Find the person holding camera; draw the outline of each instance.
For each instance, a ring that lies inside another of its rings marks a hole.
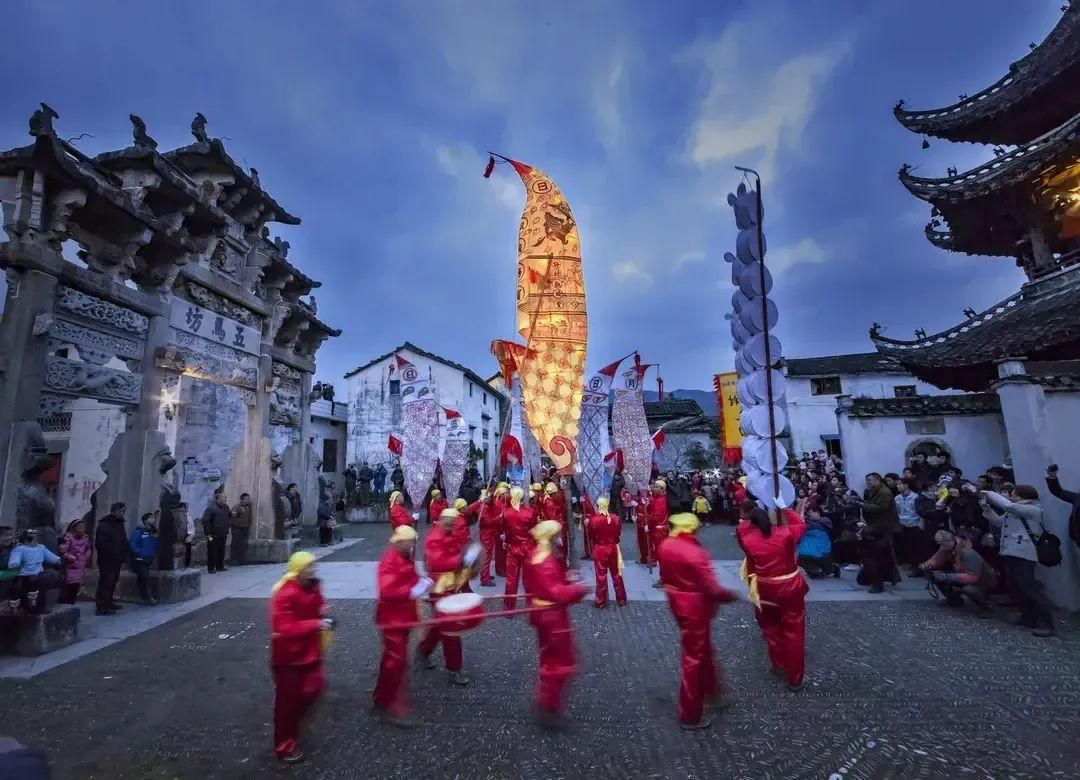
[[[893,548],[893,536],[901,530],[893,494],[876,471],[866,475],[866,488],[862,498],[853,501],[862,511],[862,520],[859,524],[861,569],[859,577],[860,584],[869,585],[871,594],[879,594],[884,591],[883,582],[890,578],[894,585],[900,581]]]
[[[992,617],[992,609],[988,600],[988,595],[995,585],[996,573],[974,548],[966,535],[955,535],[950,531],[942,529],[935,534],[934,540],[939,546],[938,552],[919,565],[919,569],[929,578],[945,598],[947,605],[961,607],[965,595],[977,606],[979,617]]]
[[[1062,488],[1059,478],[1059,467],[1055,464],[1048,467],[1046,477],[1046,484],[1051,494],[1060,500],[1071,504],[1071,510],[1068,528],[1070,538],[1076,545],[1080,546],[1080,492],[1069,491]]]

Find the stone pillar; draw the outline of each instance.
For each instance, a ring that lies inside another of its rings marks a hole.
[[[3,381],[0,385],[0,471],[3,488],[0,498],[0,518],[6,523],[15,519],[17,489],[20,483],[24,448],[33,427],[40,434],[37,422],[40,396],[43,388],[49,336],[47,330],[51,320],[57,284],[57,277],[35,270],[9,270],[7,277],[7,298],[0,328],[0,357],[4,362]]]
[[[1010,359],[998,363],[999,381],[993,386],[1001,401],[1002,414],[1016,483],[1034,486],[1039,493],[1047,529],[1056,534],[1062,541],[1063,563],[1056,568],[1037,567],[1039,578],[1044,582],[1048,595],[1059,607],[1072,610],[1080,608],[1080,558],[1068,535],[1069,505],[1050,496],[1045,483],[1046,467],[1058,460],[1051,448],[1052,439],[1047,432],[1048,425],[1053,423],[1047,419],[1045,394],[1042,386],[1027,374],[1022,359]],[[1059,453],[1065,457],[1071,453]]]
[[[865,468],[866,464],[860,462],[853,434],[853,424],[850,414],[853,404],[853,397],[848,394],[843,394],[836,397],[837,406],[836,411],[842,457],[845,472],[848,476],[849,484],[854,481],[857,485],[861,475],[869,472]]]

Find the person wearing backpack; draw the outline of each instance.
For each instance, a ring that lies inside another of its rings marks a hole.
[[[1011,594],[1020,606],[1019,624],[1031,629],[1034,636],[1047,637],[1055,635],[1052,606],[1036,576],[1036,566],[1040,564],[1040,542],[1047,536],[1037,490],[1031,485],[1016,485],[1013,491],[1014,501],[992,491],[983,491],[980,496],[997,512],[987,511],[983,516],[993,525],[1000,528],[999,558]],[[963,488],[974,494],[978,492],[974,485],[968,484]],[[1050,560],[1045,560],[1042,565],[1053,565]]]

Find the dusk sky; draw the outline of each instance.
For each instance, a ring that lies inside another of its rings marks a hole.
[[[871,350],[867,329],[878,320],[892,338],[910,338],[918,326],[932,333],[958,323],[969,305],[980,310],[1016,291],[1023,277],[1009,259],[971,258],[936,250],[922,235],[929,208],[902,189],[895,172],[906,161],[930,177],[990,159],[990,148],[932,140],[928,151],[893,119],[891,107],[901,97],[913,108],[937,108],[989,85],[1049,32],[1060,16],[1061,0],[866,0],[653,2],[609,0],[522,2],[17,2],[3,4],[7,44],[0,48],[0,68],[6,77],[0,148],[27,145],[27,119],[42,99],[58,110],[57,130],[90,154],[131,145],[129,113],[141,115],[163,150],[190,143],[189,122],[198,110],[238,163],[258,167],[263,187],[304,222],[298,227],[270,226],[291,243],[290,260],[324,284],[316,293],[319,317],[344,332],[319,351],[317,377],[342,384],[343,373],[406,340],[486,374],[495,372],[489,342],[514,336],[516,231],[525,191],[506,165],[482,179],[488,148],[542,168],[560,185],[579,221],[590,318],[589,366],[596,367],[638,348],[646,362],[660,362],[667,387],[709,388],[713,372],[730,369],[733,357],[727,321],[732,286],[723,253],[734,246],[735,226],[724,197],[740,180],[732,165],[756,166],[765,178],[766,229],[785,355],[795,357]]]

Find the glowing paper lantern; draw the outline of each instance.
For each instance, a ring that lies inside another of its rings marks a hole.
[[[503,158],[514,167],[524,183],[527,197],[520,223],[518,248],[517,329],[529,350],[518,366],[525,417],[541,447],[562,474],[573,473],[577,448],[587,340],[587,317],[577,223],[568,204],[555,184],[546,174],[526,164]],[[493,163],[489,161],[488,176]]]
[[[586,495],[594,499],[605,490],[606,477],[605,458],[612,453],[609,432],[610,387],[623,358],[596,371],[589,380],[584,389],[581,408],[579,448],[578,454],[583,485]]]

